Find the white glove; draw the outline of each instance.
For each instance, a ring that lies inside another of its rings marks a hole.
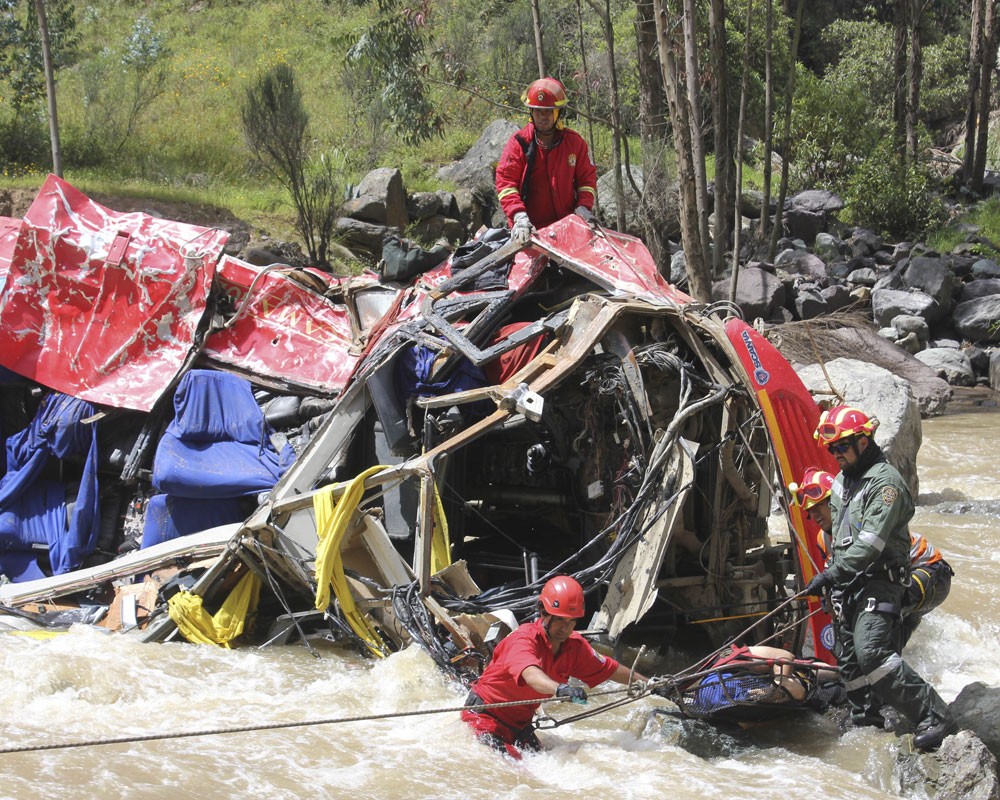
[[[577,216],[581,217],[584,221],[589,223],[594,220],[594,216],[591,210],[581,205],[575,208],[574,212]]]
[[[523,245],[528,243],[534,230],[534,228],[526,212],[519,212],[515,214],[514,221],[511,231],[512,238],[518,245]]]

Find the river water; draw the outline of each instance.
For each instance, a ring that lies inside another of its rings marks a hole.
[[[901,796],[894,770],[898,740],[890,733],[865,729],[841,731],[832,719],[811,714],[755,727],[747,733],[753,746],[734,749],[727,757],[703,758],[677,746],[671,732],[651,710],[666,702],[648,698],[593,718],[539,733],[550,749],[515,764],[478,744],[453,713],[20,753],[2,754],[1,798],[94,798],[140,800],[147,798],[400,798],[569,798],[594,797],[683,800],[730,796],[811,797],[868,800]],[[5,747],[220,729],[456,707],[464,697],[419,650],[412,649],[375,663],[329,648],[317,659],[302,647],[229,651],[178,643],[148,644],[83,628],[46,639],[0,633],[0,699]],[[905,658],[950,701],[972,680],[1000,685],[996,654],[1000,649],[1000,583],[995,578],[1000,559],[1000,500],[994,454],[1000,452],[1000,411],[952,414],[924,422],[924,442],[918,458],[921,492],[914,526],[945,552],[957,574],[948,602],[926,618],[907,646]]]

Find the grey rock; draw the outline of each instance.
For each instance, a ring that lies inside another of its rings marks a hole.
[[[971,267],[971,273],[975,279],[995,279],[1000,278],[1000,264],[993,260],[984,258],[974,262]]]
[[[853,301],[847,287],[839,284],[835,284],[821,289],[820,294],[828,306],[831,311],[837,310],[849,306]]]
[[[826,267],[823,261],[813,254],[792,249],[788,249],[779,253],[775,260],[775,266],[783,269],[788,273],[801,275],[814,281],[822,281],[827,278]]]
[[[963,688],[950,707],[951,713],[961,728],[970,730],[976,734],[995,756],[1000,757],[1000,687],[989,686],[981,682],[973,682]]]
[[[958,349],[944,348],[929,348],[915,354],[917,359],[926,364],[951,385],[958,386],[975,386],[975,375],[970,360],[964,351]]]
[[[916,459],[922,440],[919,405],[906,379],[869,362],[843,358],[825,362],[826,375],[818,364],[798,369],[797,373],[809,390],[818,398],[831,391],[827,376],[846,403],[877,417],[880,423],[875,434],[875,440],[884,450],[887,458],[903,475],[914,498],[918,496],[919,482],[917,474]]]
[[[1000,350],[994,350],[990,352],[989,371],[989,384],[992,389],[1000,391]]]
[[[899,315],[891,320],[890,325],[902,335],[912,332],[916,334],[922,342],[926,343],[929,339],[930,331],[929,327],[926,321],[921,317],[913,315]]]
[[[956,301],[960,303],[970,300],[991,295],[1000,294],[1000,278],[983,278],[985,279],[974,280],[962,285]]]
[[[915,332],[908,332],[900,338],[895,341],[896,345],[907,352],[914,355],[920,352],[925,346]]]
[[[956,306],[952,313],[952,321],[957,332],[964,337],[973,342],[1000,342],[1000,327],[997,323],[1000,318],[1000,295],[990,295],[963,302]]]
[[[338,239],[355,254],[376,262],[381,258],[383,241],[389,234],[402,232],[398,229],[382,225],[378,225],[347,217],[340,217],[335,226],[335,233]]]
[[[366,218],[366,221],[384,224],[404,230],[409,221],[406,209],[406,194],[400,170],[394,168],[384,167],[370,171],[360,182],[354,193],[355,199],[381,204],[384,209],[380,219]]]
[[[872,231],[861,229],[857,229],[854,234],[848,241],[852,252],[855,256],[868,257],[872,256],[875,252],[883,248],[884,244],[882,238]]]
[[[441,167],[436,174],[439,180],[448,181],[466,189],[479,189],[487,191],[495,191],[494,171],[504,147],[511,136],[519,130],[521,126],[508,120],[495,120],[489,124],[480,137],[460,161]]]
[[[801,285],[794,299],[795,313],[799,319],[812,319],[829,313],[830,309],[826,301],[821,294],[818,287],[814,285]]]
[[[745,319],[752,320],[759,317],[767,320],[784,319],[779,310],[785,305],[785,290],[781,280],[760,268],[746,267],[740,270],[737,281],[736,301],[743,311]],[[712,294],[713,300],[729,299],[730,281],[723,280],[713,283]]]
[[[954,280],[950,266],[944,259],[923,256],[912,259],[902,275],[908,287],[917,289],[932,297],[937,303],[943,317],[950,308],[953,294]]]
[[[842,242],[835,236],[825,231],[817,234],[813,246],[813,250],[816,255],[823,260],[828,263],[840,257]]]
[[[881,328],[889,325],[892,319],[902,314],[919,316],[931,323],[941,318],[940,307],[932,297],[920,291],[909,292],[889,289],[875,289],[872,293],[872,307],[874,320]]]
[[[856,285],[860,285],[874,287],[877,280],[877,275],[874,269],[867,267],[853,270],[847,277],[848,282]]]
[[[791,197],[789,203],[790,207],[819,214],[835,214],[844,208],[844,202],[839,196],[829,190],[805,190]]]
[[[411,221],[419,221],[427,219],[441,213],[441,208],[442,202],[437,193],[431,192],[414,192],[408,196],[406,206],[408,215]]]

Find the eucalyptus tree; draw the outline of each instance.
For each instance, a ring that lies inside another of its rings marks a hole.
[[[30,124],[25,113],[44,98],[48,99],[48,113],[54,170],[62,171],[55,98],[56,79],[59,70],[75,63],[80,37],[76,29],[75,10],[70,0],[0,0],[0,79],[8,88],[6,95],[13,115],[0,121],[6,127],[8,143],[28,140],[20,126]],[[2,148],[8,159],[31,160],[32,153],[11,151],[10,146]]]

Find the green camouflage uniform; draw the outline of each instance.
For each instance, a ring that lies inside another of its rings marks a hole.
[[[945,720],[948,707],[934,689],[901,659],[901,604],[909,571],[910,541],[907,523],[915,513],[911,496],[900,473],[881,457],[857,479],[839,473],[832,488],[832,561],[825,571],[833,581],[834,607],[838,607],[835,651],[855,723],[879,724],[878,707],[889,704],[913,724]]]

